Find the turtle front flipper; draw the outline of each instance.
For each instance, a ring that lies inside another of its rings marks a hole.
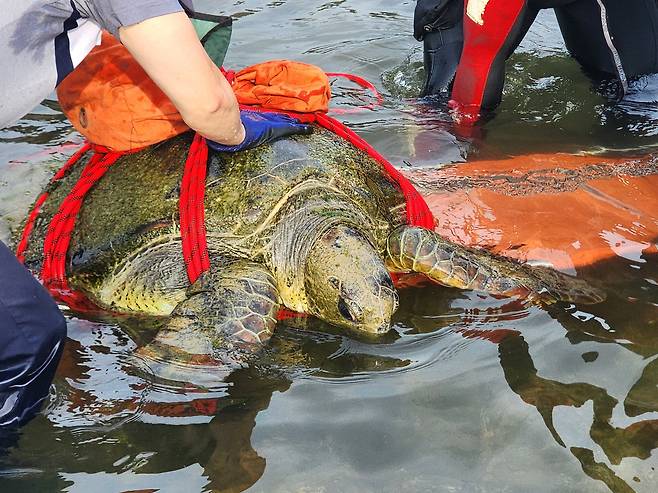
[[[503,257],[497,256],[485,251],[468,248],[449,241],[432,231],[417,227],[400,227],[393,231],[387,240],[387,265],[392,272],[414,272],[421,273],[438,283],[451,287],[487,292],[496,295],[511,296],[515,295],[530,299],[537,299],[546,303],[552,303],[559,300],[583,303],[598,303],[605,299],[605,294],[584,281],[548,268],[525,265]]]
[[[279,294],[272,275],[263,265],[246,261],[238,261],[205,273],[188,289],[187,298],[177,305],[165,327],[158,333],[153,342],[139,352],[144,356],[161,357],[164,353],[181,362],[189,363],[209,357],[222,361],[225,354],[230,357],[232,352],[256,349],[271,337],[276,323],[276,316],[279,306]]]

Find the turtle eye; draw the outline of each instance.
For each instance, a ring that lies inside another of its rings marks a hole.
[[[358,323],[363,320],[363,311],[357,304],[352,301],[341,296],[339,299],[337,308],[342,317],[350,322],[354,323]]]
[[[331,276],[328,278],[328,282],[336,289],[340,291],[341,287],[341,283],[340,280],[333,276]]]

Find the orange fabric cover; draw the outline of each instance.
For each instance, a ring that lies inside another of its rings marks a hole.
[[[108,33],[103,33],[101,45],[93,49],[83,61],[57,88],[57,93],[62,109],[75,128],[92,143],[104,146],[114,151],[126,151],[148,146],[160,142],[189,130],[174,105],[148,76],[123,45]],[[235,74],[233,85],[238,101],[242,104],[259,106],[264,108],[288,111],[305,112],[327,111],[330,97],[330,88],[327,76],[320,68],[305,63],[282,60],[275,60],[249,67]]]
[[[147,146],[185,132],[189,129],[173,104],[148,76],[123,45],[108,33],[103,33],[101,45],[94,48],[78,67],[61,82],[56,91],[62,109],[75,128],[92,143],[104,146],[115,151],[125,151]]]
[[[306,113],[321,112],[327,112],[331,93],[328,77],[323,70],[316,66],[304,63],[286,60],[273,60],[248,67],[236,73],[234,78],[233,87],[238,100],[241,104],[258,106],[265,108]]]

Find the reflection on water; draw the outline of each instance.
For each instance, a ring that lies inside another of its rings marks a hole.
[[[0,490],[9,492],[222,491],[275,491],[654,492],[658,479],[658,231],[655,158],[645,157],[655,142],[658,79],[650,76],[634,82],[630,96],[620,104],[611,103],[566,54],[552,13],[543,12],[511,61],[505,97],[496,117],[472,136],[460,135],[441,105],[413,99],[423,79],[420,46],[410,37],[412,2],[346,1],[271,2],[249,0],[230,3],[225,10],[237,18],[228,64],[238,68],[268,58],[289,57],[321,65],[325,70],[355,72],[375,82],[386,95],[383,108],[339,115],[381,151],[420,181],[444,235],[524,260],[551,264],[602,286],[609,300],[594,306],[555,305],[545,308],[427,285],[406,278],[394,332],[377,341],[347,336],[311,320],[290,320],[274,337],[270,346],[248,367],[186,382],[157,378],[131,356],[135,348],[149,342],[159,321],[70,316],[69,339],[48,408],[17,435],[0,436]],[[7,239],[52,171],[79,143],[53,104],[48,102],[13,128],[0,131],[0,238]],[[341,107],[368,104],[368,96],[339,80],[334,88]],[[554,151],[603,151],[607,157],[555,157]]]

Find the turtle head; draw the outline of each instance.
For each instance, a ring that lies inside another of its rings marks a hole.
[[[362,234],[347,225],[335,225],[318,238],[309,251],[305,266],[305,290],[308,303],[308,311],[313,315],[331,324],[371,333],[382,333],[389,330],[391,318],[398,305],[398,297],[391,278],[378,252]]]

